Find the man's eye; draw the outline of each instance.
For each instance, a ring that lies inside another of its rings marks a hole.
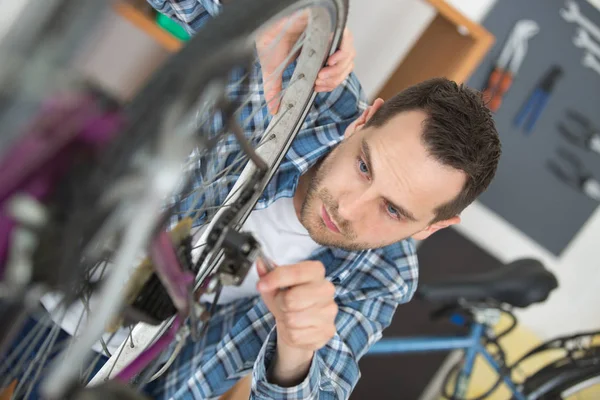
[[[386,208],[387,208],[388,213],[392,216],[396,218],[399,218],[400,216],[399,212],[395,209],[395,207],[390,204],[388,204]]]
[[[359,169],[363,174],[367,174],[369,172],[366,163],[361,159],[359,159]]]

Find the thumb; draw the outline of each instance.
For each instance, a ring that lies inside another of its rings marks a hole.
[[[264,260],[260,257],[256,259],[257,271],[259,278],[261,278],[267,274],[269,272]]]

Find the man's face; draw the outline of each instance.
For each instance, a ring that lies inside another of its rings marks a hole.
[[[301,209],[301,221],[315,241],[323,245],[353,250],[371,249],[385,246],[411,236],[422,240],[437,230],[458,222],[458,217],[432,224],[437,207],[455,198],[460,192],[465,182],[464,172],[443,165],[430,157],[421,141],[422,127],[427,115],[421,111],[411,111],[399,114],[379,128],[365,128],[361,125],[375,112],[371,110],[358,124],[349,127],[342,142],[322,161],[311,181]],[[377,108],[378,102],[372,108]]]

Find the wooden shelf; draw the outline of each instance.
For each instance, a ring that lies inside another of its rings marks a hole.
[[[436,9],[437,14],[389,79],[377,96],[386,100],[407,87],[427,79],[435,77],[445,77],[460,83],[465,82],[476,68],[494,43],[495,39],[493,35],[482,26],[470,20],[444,0],[425,0]]]
[[[117,2],[114,7],[117,14],[131,23],[144,32],[153,39],[162,47],[169,52],[177,52],[182,46],[182,42],[160,27],[156,23],[152,18],[132,5],[124,2]]]

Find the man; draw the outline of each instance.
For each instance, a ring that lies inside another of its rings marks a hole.
[[[260,262],[249,274],[242,287],[228,290],[219,300],[220,306],[211,320],[206,338],[202,343],[188,343],[165,375],[148,388],[148,393],[157,398],[214,398],[221,395],[243,376],[252,373],[251,399],[321,398],[347,399],[359,377],[358,361],[379,338],[390,323],[397,305],[409,301],[416,290],[418,271],[413,239],[423,240],[436,231],[460,222],[459,213],[487,188],[495,173],[500,153],[500,144],[491,115],[476,92],[444,79],[434,79],[409,88],[386,102],[378,99],[368,107],[363,106],[364,96],[355,75],[351,75],[331,92],[318,95],[303,127],[244,227],[255,234],[267,253],[280,267],[269,273]],[[154,7],[187,26],[192,32],[200,28],[209,13],[219,12],[216,0],[180,1],[150,0]]]

